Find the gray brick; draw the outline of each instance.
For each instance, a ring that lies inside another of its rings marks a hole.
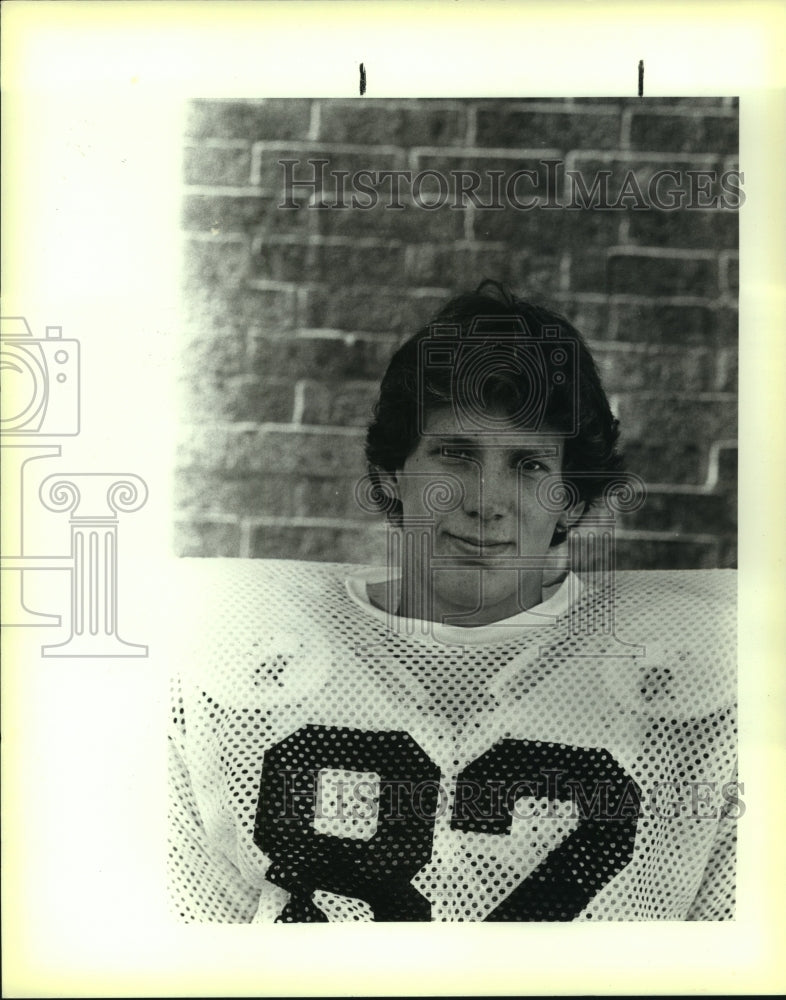
[[[356,338],[351,344],[339,339],[314,337],[270,338],[263,335],[253,337],[250,363],[252,372],[265,376],[279,376],[284,372],[293,379],[310,378],[319,373],[322,379],[341,381],[351,379],[379,381],[394,350],[393,339]]]
[[[304,139],[308,132],[311,110],[311,101],[306,99],[274,99],[247,101],[203,99],[189,101],[186,128],[186,134],[190,136],[232,139],[246,139],[250,141]]]
[[[630,141],[632,149],[686,152],[736,153],[738,148],[738,119],[734,116],[699,114],[650,114],[645,110],[632,113],[630,128]]]
[[[330,527],[293,526],[289,527],[263,525],[256,528],[252,536],[252,553],[255,557],[276,558],[295,558],[313,561],[366,563],[385,563],[385,536],[373,528],[361,530],[354,526],[341,529]]]
[[[705,257],[673,256],[656,256],[616,253],[610,255],[608,260],[609,274],[609,287],[612,292],[656,296],[660,295],[669,296],[687,295],[699,297],[714,297],[718,290],[717,265],[714,260]]]
[[[457,292],[475,288],[485,278],[491,278],[507,283],[517,290],[524,287],[529,270],[526,253],[513,252],[503,247],[485,247],[481,244],[447,245],[422,244],[409,247],[407,252],[406,275],[411,282],[425,286],[442,287]]]
[[[562,237],[567,247],[574,251],[586,249],[603,250],[619,242],[620,226],[625,217],[636,214],[614,210],[590,209],[579,209],[577,210],[564,210],[562,224]]]
[[[585,338],[590,345],[610,340],[609,325],[609,306],[606,300],[592,300],[584,299],[579,296],[565,295],[558,295],[553,301],[552,308],[566,317]]]
[[[183,225],[186,230],[209,232],[215,234],[238,233],[246,233],[253,230],[263,216],[266,205],[266,201],[257,195],[215,194],[187,194],[183,200]]]
[[[344,284],[350,275],[355,285],[396,285],[405,281],[405,248],[401,245],[370,246],[362,243],[344,244],[325,243],[311,245],[306,272],[309,280],[331,285],[334,292]]]
[[[560,255],[565,245],[565,230],[567,212],[560,208],[554,210],[543,208],[534,208],[530,210],[521,210],[507,209],[502,212],[487,210],[476,210],[472,216],[473,233],[476,240],[506,243],[512,249],[529,251],[551,257]]]
[[[192,239],[183,239],[183,280],[186,287],[210,288],[212,297],[216,290],[241,285],[248,271],[249,248],[248,240],[243,239],[230,241],[224,240],[217,242]]]
[[[728,99],[724,97],[704,97],[693,96],[689,97],[647,97],[644,103],[648,107],[670,110],[684,109],[692,112],[701,109],[724,108]],[[627,98],[622,100],[623,105],[640,109],[642,103],[640,99],[634,98]],[[595,100],[593,97],[586,100]],[[579,104],[582,99],[578,99]]]
[[[722,289],[735,296],[739,294],[739,262],[737,257],[730,257],[721,263],[722,270],[721,283]]]
[[[609,108],[600,114],[561,110],[550,112],[528,109],[519,105],[510,106],[507,102],[479,107],[477,114],[477,141],[479,145],[517,148],[558,147],[566,151],[577,148],[600,149],[613,149],[620,144],[620,116],[617,109]]]
[[[304,322],[307,327],[387,333],[413,333],[425,325],[445,301],[445,295],[421,296],[415,297],[400,293],[378,290],[371,296],[368,289],[334,289],[315,287],[308,291],[307,305],[304,312]]]
[[[626,350],[597,347],[594,352],[607,391],[613,393],[638,390],[657,391],[659,387],[665,392],[678,392],[695,393],[715,390],[715,367],[713,354],[705,348],[686,348],[666,350],[661,348],[649,348],[642,350],[636,345]]]
[[[258,329],[275,330],[288,330],[296,325],[297,315],[295,289],[286,286],[278,287],[246,288],[232,294],[227,305],[235,321]]]
[[[355,489],[359,476],[337,476],[328,478],[304,477],[297,480],[295,487],[295,514],[306,517],[343,518],[355,521],[368,521],[372,523],[382,522],[382,515],[374,516],[360,508],[355,498]]]
[[[231,436],[231,425],[221,424],[217,422],[203,423],[181,423],[177,426],[178,436],[176,444],[176,469],[196,468],[208,471],[221,471],[226,468],[225,459]]]
[[[628,213],[630,242],[640,246],[686,248],[735,249],[738,244],[739,217],[737,212],[723,209],[689,210],[666,212],[653,210]]]
[[[296,308],[293,290],[285,288],[233,288],[216,289],[206,286],[191,285],[184,291],[184,338],[180,355],[180,364],[187,370],[203,365],[211,366],[211,352],[217,351],[216,363],[222,373],[248,374],[251,359],[247,351],[248,330],[273,332],[281,332],[292,328],[296,321]],[[233,366],[222,363],[224,356],[232,356]]]
[[[250,146],[242,148],[205,146],[189,146],[184,150],[183,169],[184,183],[188,185],[218,185],[243,186],[250,184],[251,155]]]
[[[221,326],[219,321],[206,317],[201,328],[191,325],[187,325],[181,342],[178,363],[181,375],[188,379],[210,373],[214,379],[223,380],[233,376],[241,376],[245,374],[248,365],[245,335],[243,331],[235,327]]]
[[[352,197],[356,192],[352,180],[360,171],[367,170],[377,176],[384,171],[404,170],[407,166],[404,152],[395,148],[370,146],[361,150],[349,149],[340,145],[298,145],[289,149],[261,144],[256,150],[257,174],[253,179],[264,192],[274,194],[279,201],[319,196],[326,206],[344,205],[352,206],[358,203]],[[387,202],[391,189],[391,180],[380,178],[379,197]],[[409,186],[403,181],[399,190],[404,196],[409,193]],[[363,196],[359,203],[366,203],[367,199]],[[293,165],[282,161],[297,161]],[[363,184],[371,184],[367,178]]]
[[[239,432],[230,437],[223,459],[225,469],[239,475],[268,474],[322,476],[348,475],[354,477],[365,474],[365,461],[363,455],[363,435],[351,436],[304,431],[288,431],[267,428]]]
[[[290,477],[271,474],[246,476],[239,478],[229,478],[226,473],[191,468],[179,470],[174,478],[174,496],[176,510],[180,511],[184,519],[204,520],[204,515],[220,513],[240,519],[256,516],[292,516],[298,513],[295,496],[298,483]]]
[[[625,530],[672,531],[679,534],[698,534],[723,536],[735,533],[737,525],[734,498],[720,493],[707,495],[649,492],[644,504],[638,511],[620,518],[620,528]]]
[[[720,177],[723,167],[723,155],[678,155],[668,159],[654,152],[628,155],[590,153],[571,156],[565,170],[560,198],[567,205],[574,204],[584,208],[591,194],[590,205],[595,208],[616,207],[616,211],[642,211],[654,206],[664,209],[692,206],[691,210],[718,207],[718,199],[731,197],[720,186]],[[661,176],[664,170],[677,171],[677,179]],[[583,193],[581,180],[588,194]],[[596,181],[599,186],[595,192]]]
[[[616,561],[618,570],[669,569],[703,569],[718,568],[720,563],[721,539],[701,540],[685,539],[676,534],[673,540],[638,538],[616,538]]]
[[[226,473],[207,472],[200,469],[185,469],[178,472],[175,478],[175,506],[183,520],[205,520],[209,514],[230,515],[239,519],[261,517],[293,518],[302,517],[343,518],[353,521],[377,521],[381,519],[361,509],[354,498],[357,476],[339,475],[324,477],[268,473],[229,478]]]
[[[182,224],[186,231],[199,231],[214,234],[236,234],[249,236],[300,232],[307,235],[311,230],[314,211],[306,209],[280,209],[281,197],[265,197],[254,194],[245,195],[212,193],[214,194],[187,194],[183,200]]]
[[[366,427],[372,416],[372,410],[378,394],[378,383],[374,381],[356,381],[327,383],[309,379],[300,383],[304,403],[301,419],[303,424],[309,424]]]
[[[609,308],[609,339],[654,344],[684,344],[688,346],[715,346],[719,324],[717,311],[707,306],[691,306],[660,304],[643,304],[612,301]]]
[[[295,242],[281,237],[269,237],[261,242],[255,253],[249,257],[249,271],[256,278],[275,281],[301,282],[308,273],[309,245],[305,240]]]
[[[720,307],[715,310],[714,317],[715,327],[717,332],[718,342],[723,345],[737,347],[739,344],[739,322],[738,311],[736,307]]]
[[[716,391],[724,392],[737,393],[739,376],[738,367],[738,348],[730,347],[717,351],[716,364],[717,365],[715,383],[713,387]]]
[[[263,379],[247,374],[230,376],[223,380],[218,379],[213,372],[198,371],[192,380],[187,382],[182,396],[186,412],[200,416],[204,419],[231,422],[287,422],[292,419],[294,408],[294,383],[282,378],[271,378]]]
[[[720,554],[718,560],[718,568],[723,568],[736,569],[738,564],[737,561],[737,536],[725,537],[721,539],[720,550]]]
[[[233,557],[239,555],[240,537],[239,525],[220,522],[205,521],[201,522],[179,521],[175,525],[173,547],[175,555],[181,557]]]
[[[466,131],[466,111],[464,106],[440,101],[392,101],[363,99],[320,102],[320,140],[324,142],[360,143],[370,145],[390,144],[403,147],[452,144],[462,140]]]
[[[294,241],[280,237],[271,237],[262,241],[250,260],[251,274],[262,279],[298,283],[324,283],[340,289],[350,274],[357,284],[396,285],[406,282],[404,259],[405,250],[404,246],[388,243],[370,244],[366,241],[318,242]]]
[[[590,248],[583,251],[577,250],[571,253],[569,274],[570,290],[576,293],[608,294],[610,290],[608,264],[605,253]]]
[[[459,205],[480,200],[479,207],[510,203],[514,206],[529,205],[534,198],[556,197],[556,178],[541,162],[537,152],[525,150],[520,157],[487,154],[472,150],[465,154],[432,152],[424,150],[413,156],[413,198],[416,194],[422,201],[430,203],[449,198],[451,204],[457,203],[452,194],[463,188],[465,195],[457,200]],[[468,171],[478,176],[479,183],[472,189],[473,199],[466,193],[469,189],[461,174]],[[432,170],[443,178],[442,184],[434,177],[423,178],[418,187],[415,183],[415,174]],[[532,175],[515,176],[521,170],[532,170]],[[500,174],[501,180],[493,179],[493,172]]]
[[[349,210],[325,210],[311,212],[315,217],[319,233],[324,236],[367,237],[383,240],[397,240],[407,244],[414,243],[449,243],[463,237],[464,211],[453,211],[447,206],[430,212],[402,198],[402,203],[405,207],[400,210],[387,207],[381,199],[374,207]]]
[[[716,397],[708,400],[650,393],[621,393],[617,396],[619,417],[622,430],[622,444],[628,460],[628,467],[652,483],[680,483],[703,484],[707,479],[710,445],[714,440],[737,438],[737,408],[733,397]]]

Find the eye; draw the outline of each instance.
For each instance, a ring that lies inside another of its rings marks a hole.
[[[517,463],[518,470],[525,472],[544,472],[548,471],[547,466],[540,460],[536,458],[528,458]]]

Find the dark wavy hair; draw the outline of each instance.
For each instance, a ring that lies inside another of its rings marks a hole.
[[[619,425],[612,413],[594,360],[582,336],[565,318],[552,311],[515,297],[500,283],[486,279],[474,290],[451,299],[428,324],[411,337],[394,353],[380,385],[379,395],[367,433],[365,453],[372,481],[380,483],[379,472],[393,473],[401,468],[418,443],[426,414],[432,409],[449,405],[489,414],[490,427],[500,413],[525,430],[544,428],[565,435],[563,478],[571,484],[587,508],[598,499],[610,474],[622,469],[622,457],[617,448]],[[387,512],[390,519],[397,522],[401,513],[379,489],[378,508]],[[434,345],[442,363],[430,364],[425,349]]]

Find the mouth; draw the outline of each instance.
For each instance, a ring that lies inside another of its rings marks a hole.
[[[445,536],[451,549],[458,554],[483,559],[506,555],[514,550],[513,542],[503,541],[491,541],[487,539],[480,539],[461,536],[446,532]]]

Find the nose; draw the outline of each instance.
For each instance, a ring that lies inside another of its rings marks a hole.
[[[486,461],[477,465],[464,482],[464,510],[467,515],[485,522],[499,520],[511,513],[516,506],[516,479],[502,462]]]

